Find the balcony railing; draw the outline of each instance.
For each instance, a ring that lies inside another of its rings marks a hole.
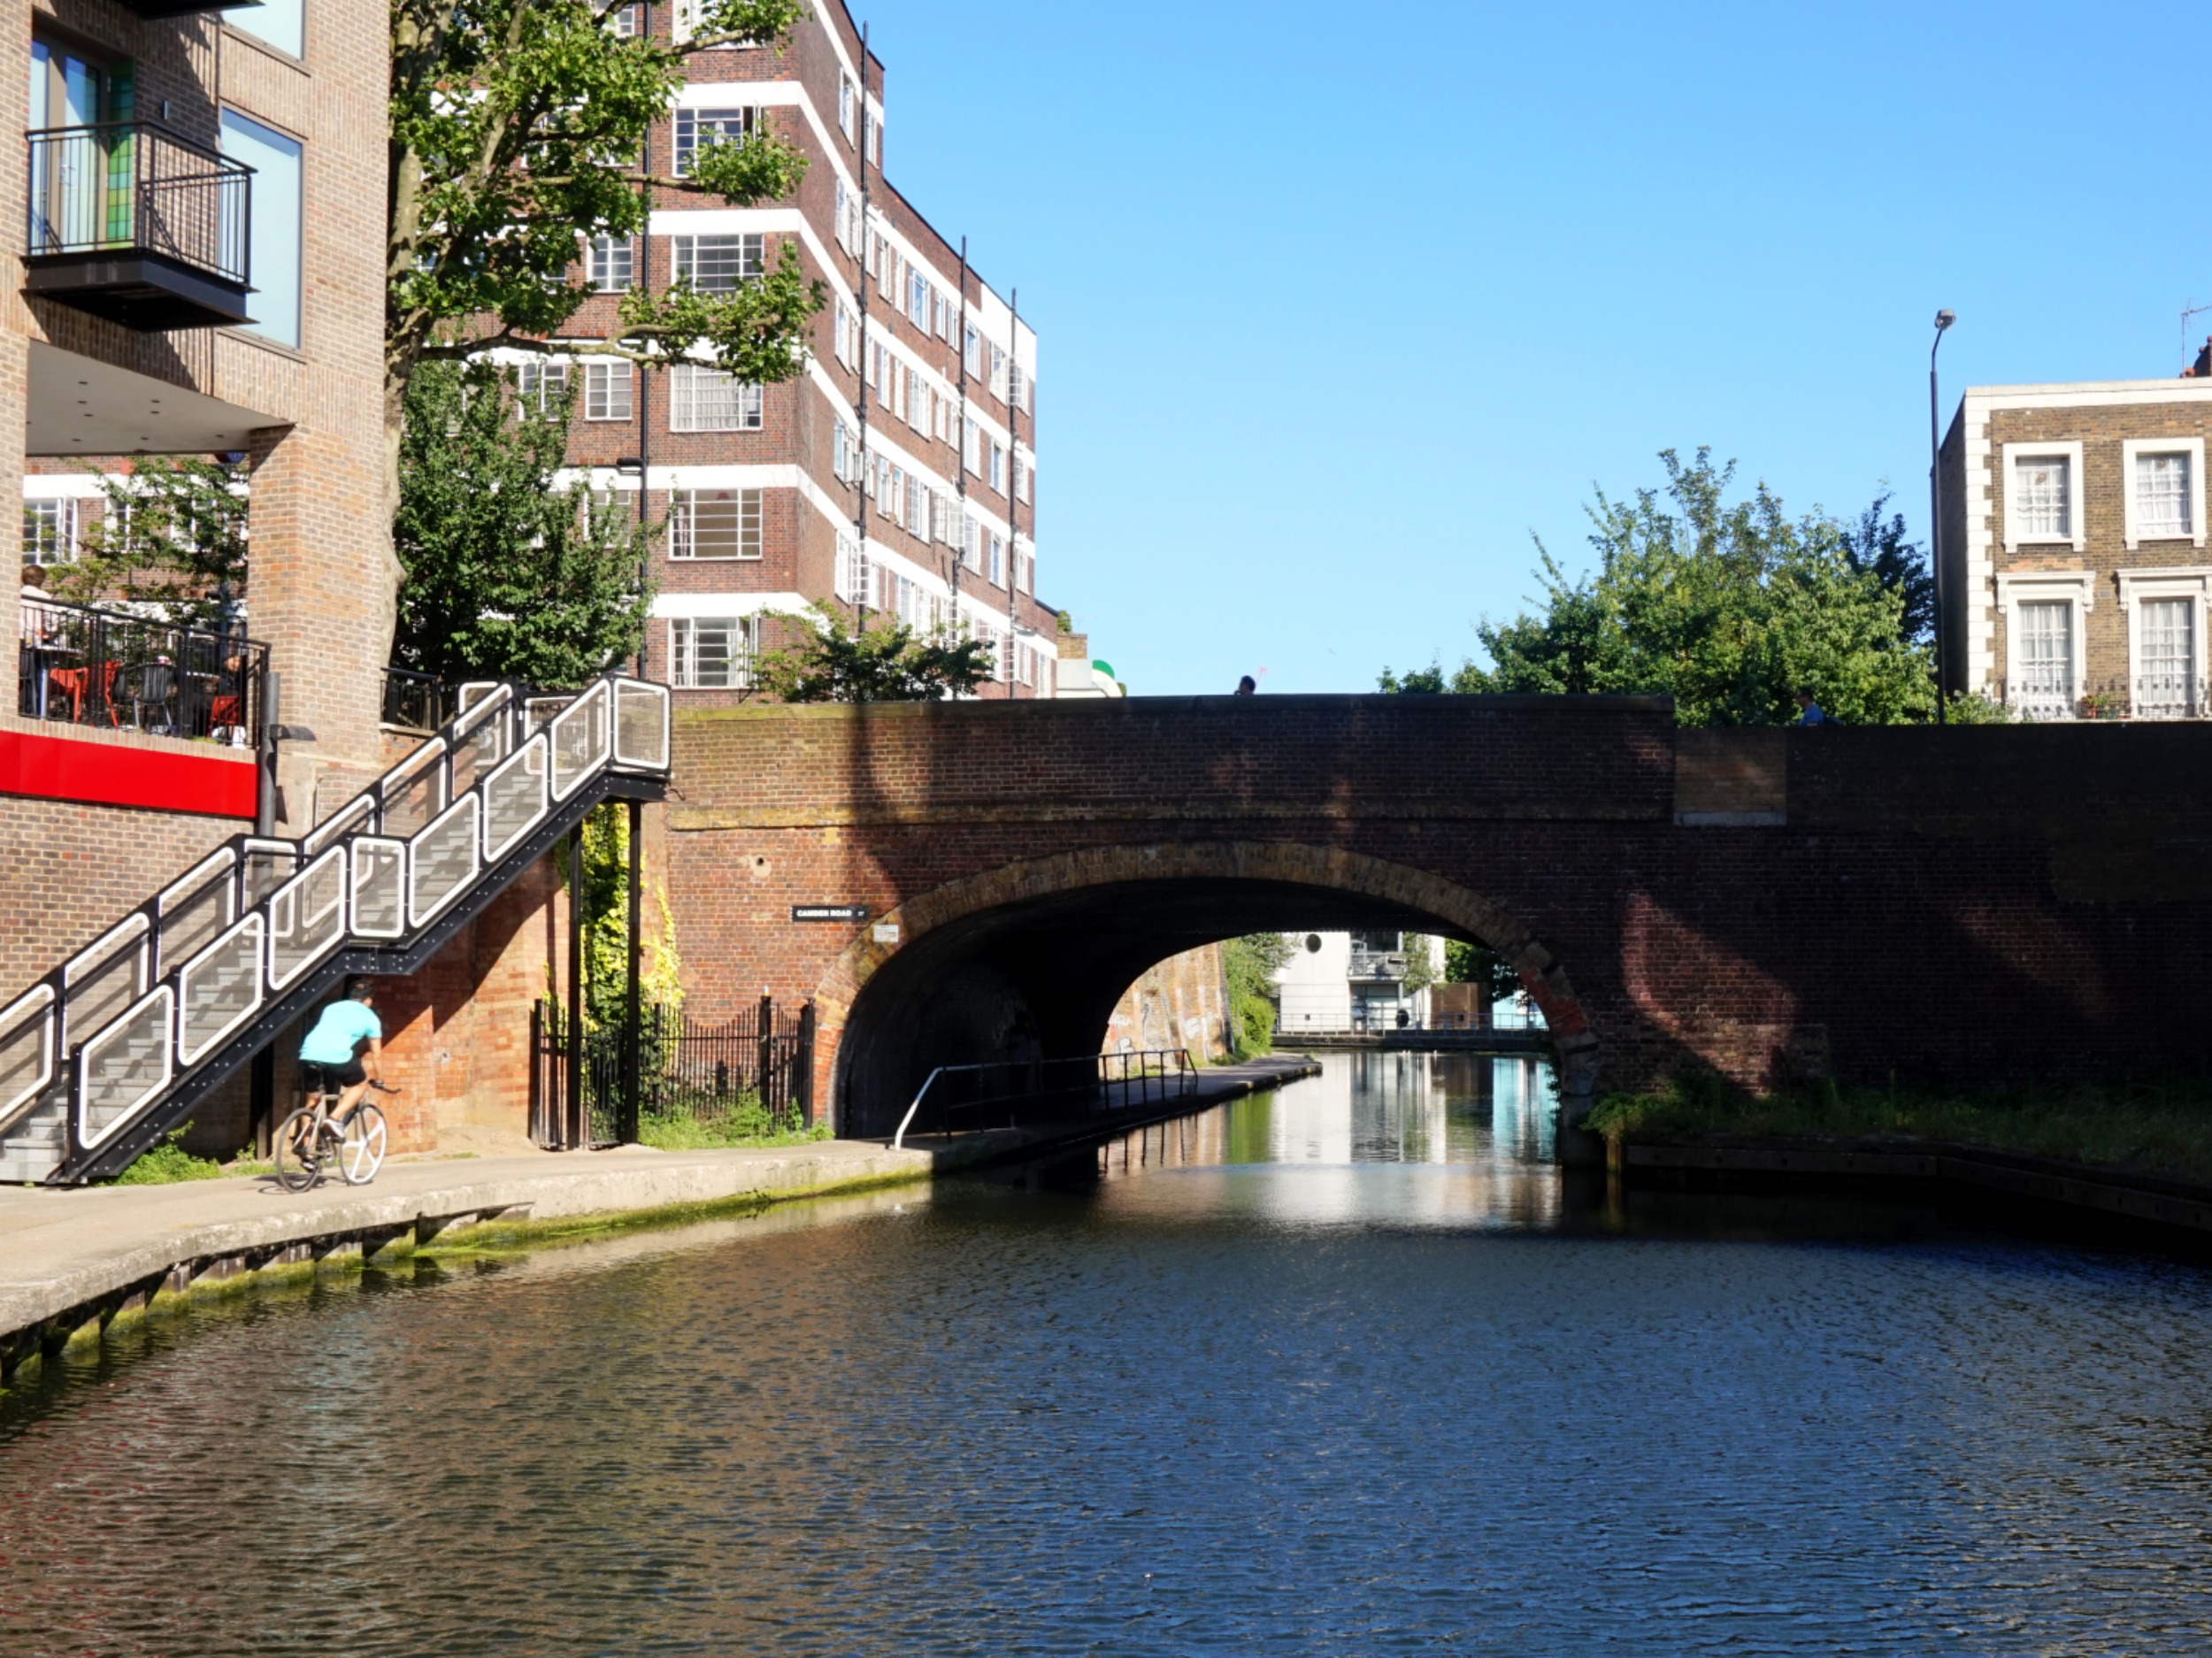
[[[155,122],[135,121],[34,131],[27,134],[27,287],[29,290],[144,332],[247,321],[251,169]]]
[[[2041,675],[1998,684],[1992,699],[2007,708],[2015,719],[2032,723],[2104,720],[2149,720],[2201,719],[2212,714],[2212,683],[2172,671],[2143,673],[2131,682],[2124,679],[2089,681],[2080,684]]]
[[[19,629],[19,711],[30,718],[247,746],[259,725],[268,647],[238,633],[179,626],[121,611],[24,599]]]

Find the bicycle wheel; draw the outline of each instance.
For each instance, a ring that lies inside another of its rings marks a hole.
[[[296,1193],[309,1189],[320,1178],[322,1148],[319,1141],[317,1116],[313,1109],[303,1107],[290,1113],[280,1125],[273,1140],[276,1177],[285,1190]]]
[[[340,1173],[349,1185],[365,1185],[374,1178],[385,1155],[387,1131],[384,1117],[376,1107],[365,1101],[359,1105],[346,1124],[338,1157]]]

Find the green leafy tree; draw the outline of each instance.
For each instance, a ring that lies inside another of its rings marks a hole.
[[[1793,518],[1763,483],[1745,500],[1726,499],[1735,466],[1717,467],[1703,448],[1686,466],[1672,449],[1661,454],[1669,476],[1665,490],[1643,489],[1624,502],[1599,494],[1590,511],[1597,570],[1572,580],[1539,541],[1541,610],[1498,625],[1486,620],[1476,630],[1492,666],[1466,663],[1448,677],[1440,667],[1381,676],[1386,692],[1659,693],[1672,696],[1683,725],[1785,724],[1796,718],[1793,692],[1809,684],[1828,712],[1848,724],[1887,724],[1924,718],[1934,704],[1931,651],[1910,630],[1911,573],[1901,533],[1879,523],[1882,501],[1855,527],[1816,512]]]
[[[831,604],[816,605],[810,617],[791,617],[795,642],[759,655],[754,680],[760,690],[787,702],[917,702],[971,694],[992,676],[991,649],[984,641],[942,632],[922,634],[889,618],[864,627]]]
[[[520,403],[507,376],[487,366],[426,363],[410,382],[395,541],[406,569],[394,651],[396,664],[449,680],[509,677],[547,688],[574,687],[634,653],[641,641],[650,595],[643,573],[644,533],[626,510],[591,511],[582,486],[556,488],[554,476],[564,462],[568,404],[557,404],[550,418]]]
[[[1402,948],[1407,959],[1407,971],[1400,986],[1403,994],[1409,997],[1436,983],[1436,971],[1429,937],[1416,933],[1404,933],[1402,937]]]
[[[1447,940],[1445,946],[1445,980],[1448,983],[1487,986],[1487,1000],[1493,1003],[1511,998],[1524,988],[1517,971],[1489,948],[1470,941]]]
[[[125,475],[98,474],[103,499],[102,517],[81,534],[76,560],[50,567],[47,576],[56,596],[81,603],[120,601],[150,607],[172,623],[210,628],[234,624],[248,568],[247,508],[242,470],[209,460],[183,457],[143,457]]]
[[[805,169],[803,154],[767,128],[699,148],[680,179],[671,165],[647,167],[650,127],[670,112],[690,57],[724,44],[783,46],[805,12],[803,0],[705,0],[682,42],[618,34],[621,6],[593,0],[397,0],[391,10],[385,386],[388,499],[397,511],[407,385],[426,359],[466,360],[494,346],[659,362],[701,354],[747,382],[787,381],[803,370],[806,329],[826,291],[803,275],[795,243],[785,242],[762,272],[729,293],[703,294],[682,283],[657,295],[635,288],[623,296],[614,338],[558,340],[588,296],[573,274],[581,237],[640,234],[655,196],[687,196],[743,207],[791,197]]]
[[[1277,1019],[1279,993],[1274,975],[1289,959],[1294,948],[1283,934],[1263,933],[1227,940],[1220,947],[1230,1014],[1230,1040],[1236,1058],[1249,1058],[1270,1051]]]

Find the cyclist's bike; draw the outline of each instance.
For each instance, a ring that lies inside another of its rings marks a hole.
[[[288,1115],[279,1126],[274,1140],[275,1173],[280,1183],[287,1191],[303,1192],[317,1184],[332,1167],[348,1185],[363,1186],[373,1178],[384,1157],[388,1132],[382,1112],[365,1097],[341,1118],[332,1115],[333,1108],[343,1091],[325,1071],[311,1077],[306,1103]],[[396,1094],[399,1089],[376,1081],[370,1086],[381,1094]]]

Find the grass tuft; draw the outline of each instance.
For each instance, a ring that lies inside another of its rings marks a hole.
[[[242,1155],[227,1164],[190,1154],[180,1143],[193,1125],[188,1123],[171,1132],[104,1185],[137,1186],[178,1183],[269,1172],[273,1165],[249,1160]]]
[[[793,1117],[780,1117],[767,1109],[754,1094],[746,1092],[715,1115],[703,1117],[688,1102],[679,1100],[664,1101],[659,1110],[642,1114],[639,1126],[641,1144],[668,1151],[787,1147],[817,1142],[832,1139],[832,1132],[826,1121],[809,1127]]]
[[[1679,1142],[1717,1136],[1946,1141],[2212,1182],[2212,1084],[2053,1083],[1987,1094],[1917,1088],[1851,1086],[1830,1083],[1803,1093],[1749,1097],[1707,1078],[1677,1078],[1654,1094],[1607,1095],[1594,1111],[1587,1125],[1614,1144]]]

